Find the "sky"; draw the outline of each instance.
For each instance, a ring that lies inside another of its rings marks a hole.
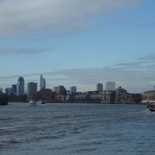
[[[155,2],[154,0],[67,0],[0,0],[0,88],[9,88],[12,84],[16,84],[19,76],[24,77],[25,83],[25,90],[27,82],[37,82],[39,87],[39,81],[41,73],[46,80],[47,88],[51,89],[56,86],[63,85],[68,89],[72,86],[77,86],[77,91],[83,91],[96,90],[96,83],[103,83],[104,90],[106,82],[111,81],[116,82],[116,87],[121,86],[129,92],[134,93],[140,93],[148,90],[152,90],[155,83]]]

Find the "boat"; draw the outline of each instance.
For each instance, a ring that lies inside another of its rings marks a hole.
[[[29,103],[30,106],[33,106],[37,105],[36,101],[34,100],[30,100]]]
[[[46,102],[42,100],[40,100],[36,103],[41,104],[45,104]]]
[[[147,109],[151,111],[155,111],[155,102],[151,103],[147,106]]]

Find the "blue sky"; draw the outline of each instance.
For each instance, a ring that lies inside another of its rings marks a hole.
[[[121,86],[131,92],[143,92],[147,90],[151,90],[155,84],[155,10],[154,8],[155,4],[155,0],[79,0],[33,0],[29,1],[25,0],[1,0],[0,3],[0,87],[4,89],[16,83],[19,76],[23,76],[25,80],[25,84],[30,81],[37,82],[39,87],[39,78],[41,73],[46,80],[48,89],[60,85],[64,85],[68,90],[70,86],[76,85],[79,91],[96,90],[96,83],[102,82],[104,86],[107,81],[115,81],[117,87]]]

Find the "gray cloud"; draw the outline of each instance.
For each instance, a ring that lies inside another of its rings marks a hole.
[[[73,31],[78,28],[80,29],[87,28],[94,24],[93,20],[95,15],[105,15],[106,13],[124,9],[135,6],[139,0],[83,0],[33,0],[29,1],[25,0],[7,0],[3,1],[0,1],[0,35],[7,35],[26,32],[39,29],[40,28],[47,27],[45,28],[51,27],[60,31],[66,32],[67,31]]]
[[[43,49],[39,48],[41,49],[37,49],[23,48],[0,48],[0,55],[4,55],[17,54],[36,54],[49,51],[53,51],[53,49]]]
[[[148,54],[139,58],[132,62],[122,63],[115,64],[115,65],[111,67],[116,68],[127,70],[142,71],[146,71],[144,72],[148,71],[147,72],[151,71],[155,71],[155,67],[154,69],[155,63],[155,54],[153,53],[148,53]]]

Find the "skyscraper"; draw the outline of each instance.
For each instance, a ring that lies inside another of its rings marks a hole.
[[[30,83],[27,83],[27,94],[30,95],[36,93],[37,93],[37,83],[32,82],[28,82]]]
[[[99,83],[96,85],[96,90],[100,92],[104,91],[103,90],[103,84]]]
[[[110,82],[106,82],[106,90],[113,91],[114,91],[116,90],[115,86],[116,88],[115,83],[115,82],[108,81]]]
[[[24,95],[24,78],[23,77],[19,77],[17,81],[17,95],[20,96]]]
[[[40,79],[40,90],[43,89],[47,88],[46,87],[46,81],[41,74]]]
[[[70,92],[71,94],[75,94],[77,91],[76,86],[71,86],[70,88]]]
[[[12,86],[12,93],[15,94],[17,93],[17,86],[18,85],[14,84]]]

